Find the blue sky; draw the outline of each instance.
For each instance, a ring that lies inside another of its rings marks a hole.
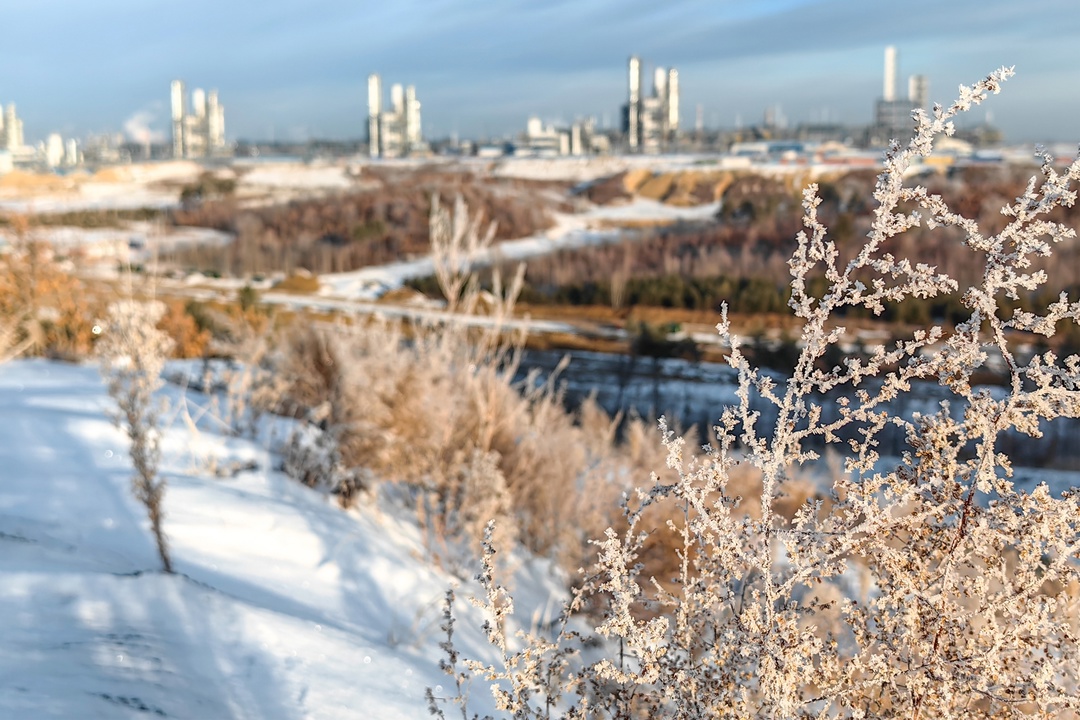
[[[30,140],[58,131],[68,135],[145,128],[164,134],[167,129],[169,82],[179,77],[190,87],[219,88],[229,138],[363,137],[368,73],[380,72],[386,87],[395,82],[417,86],[427,136],[501,134],[518,131],[531,113],[552,121],[590,115],[614,124],[626,93],[625,62],[632,52],[649,65],[676,66],[681,74],[683,125],[692,126],[699,103],[709,127],[759,122],[765,107],[778,104],[791,121],[828,118],[860,123],[869,121],[874,99],[880,95],[884,46],[898,46],[902,91],[909,73],[929,76],[931,100],[950,102],[960,82],[971,83],[1001,65],[1016,65],[1017,75],[987,107],[1012,141],[1080,141],[1080,4],[1075,0],[904,0],[384,0],[309,0],[305,2],[225,0],[0,0],[0,103],[16,102]],[[986,110],[978,109],[967,122],[983,121]]]

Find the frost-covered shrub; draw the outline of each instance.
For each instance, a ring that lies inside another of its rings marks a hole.
[[[129,297],[112,304],[109,308],[103,336],[98,345],[102,373],[110,394],[118,406],[117,421],[128,436],[130,443],[129,451],[135,472],[132,481],[132,489],[135,496],[146,508],[161,561],[166,572],[172,572],[172,565],[162,524],[164,516],[163,499],[167,481],[158,474],[160,455],[160,418],[164,402],[153,394],[162,384],[161,373],[173,343],[168,335],[156,327],[165,312],[165,306],[159,302],[140,302]]]
[[[348,507],[353,504],[358,494],[367,488],[364,469],[346,467],[342,460],[339,441],[332,429],[324,430],[308,426],[293,433],[282,449],[283,459],[281,469],[290,477],[309,487],[329,492],[336,495],[342,507]]]
[[[183,310],[185,314],[195,313],[200,318],[195,322],[211,329],[204,349],[204,377],[196,380],[202,388],[216,390],[211,400],[212,413],[230,432],[243,436],[254,437],[263,416],[268,413],[290,414],[294,411],[283,398],[289,381],[279,373],[281,333],[270,310],[260,307],[243,308],[232,304],[223,311],[188,306]],[[211,362],[208,357],[229,358],[224,362]],[[172,335],[178,343],[185,338]]]
[[[814,185],[804,192],[804,226],[791,267],[793,312],[803,321],[803,346],[791,377],[781,384],[749,364],[725,321],[718,329],[731,343],[730,363],[739,371],[739,404],[722,409],[714,442],[703,455],[689,455],[684,441],[662,427],[673,481],[658,478],[626,502],[624,530],[609,530],[599,542],[600,556],[569,610],[601,605],[595,649],[567,630],[555,639],[523,635],[514,647],[499,630],[491,638],[505,659],[502,667],[465,664],[491,681],[499,707],[512,717],[859,718],[1078,717],[1080,703],[1080,493],[1014,485],[1009,457],[997,445],[1000,433],[1011,428],[1037,438],[1045,421],[1080,416],[1080,357],[1044,352],[1023,363],[1013,351],[1018,333],[1053,336],[1059,325],[1080,323],[1080,305],[1063,294],[1042,314],[1014,309],[1013,302],[1047,282],[1032,260],[1050,256],[1054,244],[1076,238],[1074,230],[1046,219],[1050,210],[1075,203],[1080,159],[1059,172],[1048,155],[1024,194],[1001,210],[1009,221],[989,235],[925,189],[903,182],[913,159],[929,155],[935,135],[952,133],[952,117],[980,102],[1013,73],[1004,68],[962,92],[953,106],[915,113],[916,134],[908,146],[892,145],[874,191],[874,223],[864,243],[845,258],[815,214],[819,201]],[[825,370],[819,361],[844,334],[830,322],[847,307],[882,313],[884,304],[960,291],[968,317],[954,328],[926,327],[892,346]],[[921,225],[959,229],[980,280],[965,288],[930,265],[912,263],[885,250],[887,241]],[[844,448],[844,464],[820,497],[811,497],[785,518],[783,487],[797,470],[822,462],[813,445]],[[961,409],[898,417],[889,403],[918,380],[936,381],[949,390]],[[641,560],[657,516],[677,539],[679,564],[674,577],[650,577]],[[1006,393],[991,393],[972,382],[992,352],[1004,358],[1010,378]],[[490,560],[480,578],[489,592],[485,605],[503,627],[509,600],[492,577]],[[876,438],[886,426],[899,427],[908,440],[900,458],[879,457]],[[827,421],[815,399],[836,387],[851,390]],[[760,491],[742,498],[734,479],[747,466],[760,473]],[[750,408],[753,396],[775,406],[778,419],[766,426]],[[824,276],[827,287],[820,295],[808,291],[813,277]]]

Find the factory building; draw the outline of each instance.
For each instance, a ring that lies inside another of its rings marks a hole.
[[[226,149],[224,123],[224,107],[220,104],[217,90],[212,90],[208,93],[201,89],[196,89],[192,92],[190,107],[187,103],[185,83],[180,80],[174,80],[171,86],[172,140],[174,158],[201,158],[225,154]]]
[[[400,83],[391,87],[389,107],[384,108],[381,77],[377,74],[371,74],[368,79],[368,133],[369,155],[373,158],[396,158],[426,152],[427,148],[423,140],[421,126],[421,106],[414,86],[403,87]]]
[[[899,68],[897,49],[893,46],[885,47],[884,62],[883,89],[881,98],[876,102],[874,124],[869,130],[869,145],[882,145],[894,138],[905,138],[911,135],[914,125],[912,118],[912,111],[917,108],[927,109],[929,84],[925,75],[914,75],[909,78],[907,98],[898,98],[897,91]]]
[[[24,147],[23,122],[16,114],[16,106],[12,103],[4,107],[0,106],[4,110],[0,114],[0,149],[5,150],[14,154]]]
[[[573,156],[604,154],[610,150],[608,138],[597,132],[594,118],[589,118],[576,121],[568,126],[559,126],[549,123],[544,123],[539,117],[533,116],[528,119],[525,131],[514,145],[514,155],[538,157]]]
[[[642,63],[639,57],[631,56],[628,66],[628,100],[622,111],[623,123],[622,127],[629,151],[653,153],[667,150],[674,144],[679,128],[679,78],[677,69],[658,67],[654,70],[652,94],[644,95]]]

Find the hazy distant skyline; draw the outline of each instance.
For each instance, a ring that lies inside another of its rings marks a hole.
[[[988,109],[1010,141],[1080,141],[1080,9],[1075,0],[1043,0],[1025,5],[1001,0],[912,0],[902,3],[861,0],[485,0],[401,0],[385,4],[361,0],[331,0],[242,2],[115,0],[36,0],[4,3],[0,103],[16,103],[30,142],[56,131],[68,136],[117,131],[167,138],[169,83],[174,79],[221,93],[229,139],[363,138],[366,131],[366,76],[377,71],[385,83],[414,84],[422,104],[425,137],[507,135],[521,131],[529,115],[564,122],[589,115],[614,126],[626,97],[626,59],[637,53],[647,65],[676,66],[680,72],[682,128],[692,129],[699,103],[708,127],[758,124],[766,107],[779,105],[790,122],[827,119],[852,124],[867,124],[881,90],[884,46],[894,44],[899,50],[899,89],[905,93],[909,74],[929,76],[931,101],[951,102],[959,83],[972,83],[1000,65],[1016,65],[1017,75],[998,96],[963,122],[982,122]]]

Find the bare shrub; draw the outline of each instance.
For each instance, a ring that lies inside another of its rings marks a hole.
[[[173,341],[156,326],[165,313],[165,308],[160,302],[138,302],[129,296],[110,305],[105,331],[100,344],[101,370],[110,394],[118,405],[117,420],[128,436],[130,444],[129,450],[135,473],[132,480],[134,496],[145,506],[164,571],[172,573],[172,565],[167,542],[162,526],[164,516],[163,501],[167,481],[158,472],[160,456],[160,418],[164,403],[153,395],[162,383],[160,376]]]
[[[517,538],[533,551],[558,559],[569,569],[577,569],[591,551],[585,540],[611,523],[616,498],[643,465],[634,465],[634,453],[622,451],[615,442],[616,423],[593,402],[585,403],[576,417],[566,412],[556,381],[532,375],[517,381],[524,329],[513,308],[523,278],[521,267],[506,284],[495,272],[490,292],[482,289],[474,270],[478,254],[487,251],[493,236],[460,200],[450,209],[434,200],[430,226],[434,263],[448,304],[445,313],[409,320],[376,317],[362,323],[301,329],[289,335],[276,366],[277,374],[290,380],[285,403],[334,443],[333,461],[311,464],[305,452],[299,452],[297,477],[310,484],[323,484],[346,504],[363,495],[342,490],[337,477],[371,480],[406,487],[435,550],[445,556],[464,541],[478,551],[486,524],[493,517],[500,518],[501,543]]]
[[[81,282],[58,263],[51,245],[37,237],[26,218],[17,215],[12,221],[11,243],[6,252],[0,254],[0,322],[10,327],[10,343],[22,352],[69,360],[83,359],[90,354],[95,336],[93,332],[94,318],[100,309],[86,293]]]
[[[916,135],[906,148],[894,143],[874,191],[873,227],[865,243],[845,260],[816,215],[820,200],[813,184],[804,192],[804,226],[791,264],[792,310],[803,322],[803,346],[792,376],[782,384],[749,364],[725,321],[719,328],[732,344],[731,363],[739,372],[739,404],[725,408],[704,456],[689,454],[684,440],[662,427],[672,481],[657,477],[626,504],[625,531],[609,529],[599,544],[600,557],[568,611],[594,600],[605,608],[596,630],[604,658],[592,660],[589,647],[566,629],[555,639],[523,634],[517,651],[498,633],[490,636],[503,667],[465,663],[489,680],[499,708],[512,717],[863,718],[1076,717],[1080,707],[1080,648],[1076,628],[1080,602],[1080,495],[1075,488],[1055,496],[1044,483],[1028,490],[1013,483],[1010,460],[996,441],[1010,427],[1036,438],[1046,420],[1080,416],[1080,357],[1041,352],[1023,364],[1012,351],[1015,332],[1053,336],[1059,324],[1080,324],[1080,305],[1063,294],[1042,314],[1013,308],[1019,292],[1039,289],[1048,278],[1032,265],[1076,232],[1046,216],[1075,202],[1080,159],[1059,174],[1048,155],[1023,194],[1001,211],[1009,220],[991,235],[923,188],[903,184],[912,159],[930,154],[934,136],[952,133],[952,118],[997,90],[1012,70],[1001,69],[962,93],[953,106],[915,113]],[[826,371],[817,362],[842,336],[827,323],[847,307],[882,313],[885,303],[957,292],[959,283],[931,266],[893,255],[888,241],[924,224],[959,236],[978,278],[960,294],[969,317],[954,328],[917,328],[908,339]],[[810,442],[846,449],[843,472],[835,473],[822,498],[811,497],[794,511],[784,491],[795,469],[821,462]],[[955,397],[937,411],[901,418],[889,404],[918,380],[937,381]],[[642,562],[657,517],[675,537],[680,563],[675,578],[652,577]],[[992,351],[1004,358],[1010,374],[1007,390],[993,394],[972,381]],[[487,591],[486,607],[499,629],[507,623],[507,593],[491,578],[490,548],[481,581]],[[878,433],[891,424],[906,432],[908,450],[899,458],[882,458],[876,450]],[[812,398],[844,385],[854,391],[828,422]],[[777,422],[765,425],[749,403],[754,395],[777,407]],[[746,466],[757,474],[751,495],[738,478]],[[807,278],[824,275],[826,290],[811,294]]]
[[[200,202],[171,211],[170,219],[177,224],[211,227],[235,234],[235,240],[225,245],[178,248],[162,253],[163,263],[240,275],[281,271],[290,274],[301,267],[318,274],[341,272],[396,261],[427,252],[431,194],[463,195],[470,206],[497,222],[500,239],[528,237],[552,225],[551,210],[565,209],[565,183],[543,182],[494,177],[433,166],[403,169],[365,168],[365,188],[327,198],[300,199],[284,204],[240,208],[234,198]]]
[[[289,381],[276,370],[276,354],[281,334],[271,310],[265,307],[236,303],[221,311],[204,308],[199,311],[205,323],[214,328],[203,350],[204,356],[228,358],[226,362],[215,367],[215,377],[206,379],[203,385],[217,390],[220,394],[212,397],[213,413],[230,432],[254,438],[261,418],[268,413],[290,414],[284,396]]]
[[[174,300],[167,303],[167,310],[159,323],[159,328],[173,340],[172,356],[178,358],[199,358],[205,356],[211,337],[210,331],[206,329],[200,329],[195,319],[188,311],[183,301]]]

